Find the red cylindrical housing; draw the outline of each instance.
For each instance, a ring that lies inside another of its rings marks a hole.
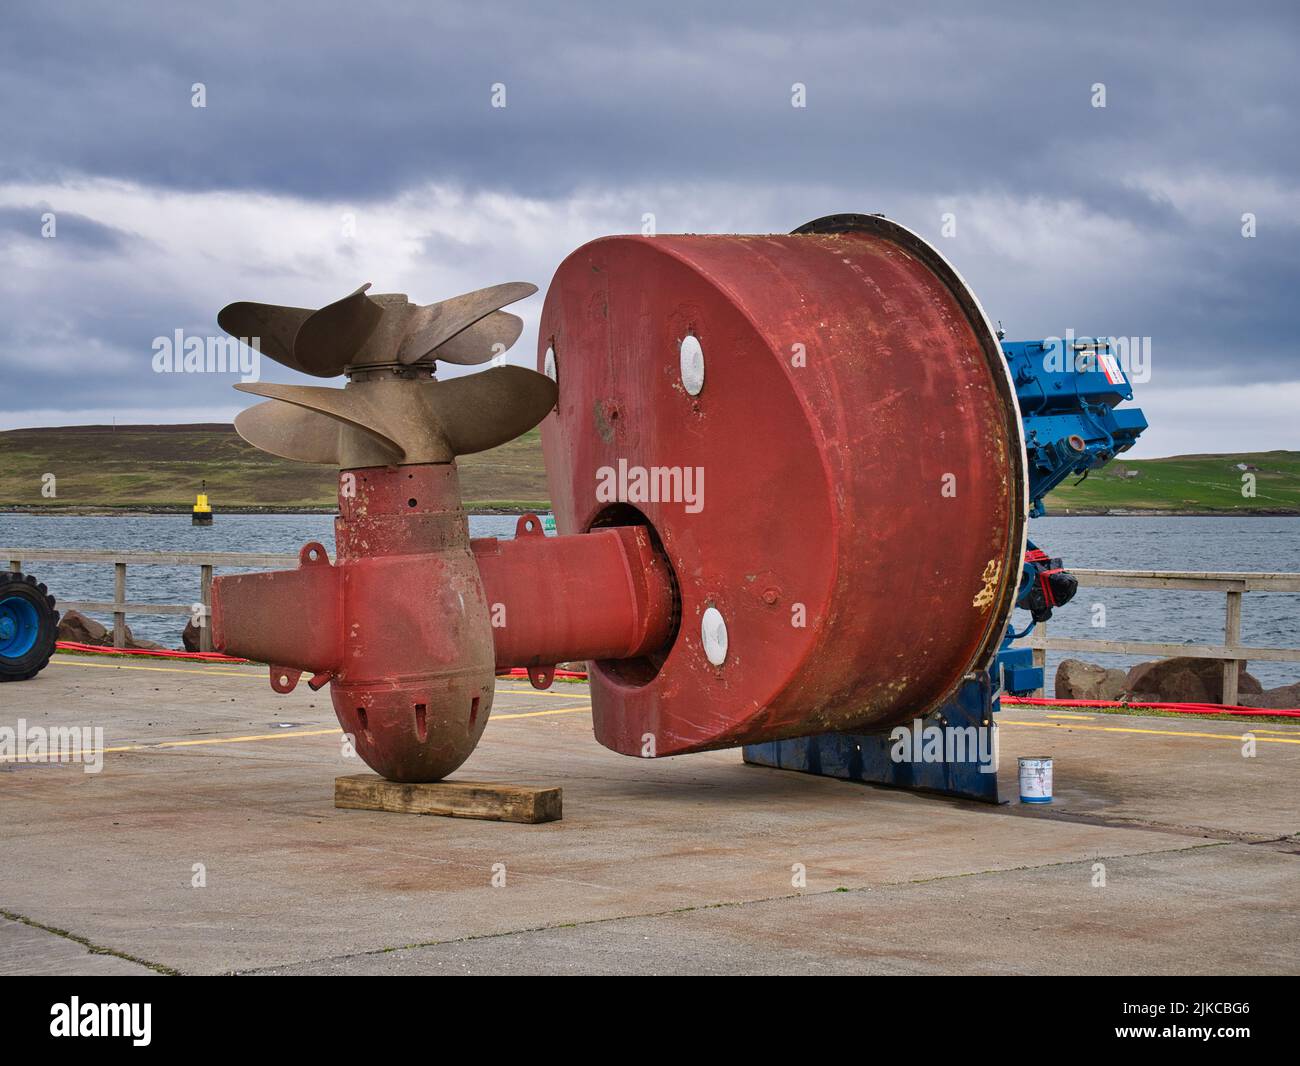
[[[883,730],[936,708],[976,668],[989,662],[1002,636],[1019,576],[1026,507],[1024,457],[1014,390],[991,325],[960,278],[926,242],[881,218],[855,218],[826,232],[791,235],[681,235],[609,237],[577,249],[556,271],[541,318],[537,366],[557,376],[560,403],[541,426],[552,500],[561,534],[628,522],[653,528],[676,577],[681,616],[676,639],[649,671],[628,671],[616,660],[597,664],[590,687],[599,742],[626,754],[643,755],[648,734],[663,755],[829,732]]]
[[[594,530],[581,536],[551,537],[522,535],[513,540],[477,539],[471,543],[484,585],[495,644],[497,670],[575,660],[630,659],[650,654],[667,644],[675,621],[673,580],[665,559],[654,547],[649,531],[641,526]]]

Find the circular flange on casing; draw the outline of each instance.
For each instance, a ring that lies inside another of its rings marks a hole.
[[[933,710],[996,651],[1017,589],[1026,510],[1024,454],[1014,390],[990,323],[956,272],[922,239],[878,216],[833,216],[821,232],[769,235],[610,236],[581,247],[561,264],[548,292],[539,335],[539,368],[553,360],[560,386],[558,407],[541,425],[558,531],[575,534],[601,524],[648,523],[674,569],[681,618],[669,647],[643,661],[595,663],[590,680],[596,736],[616,752],[665,755],[825,732],[881,730]],[[697,360],[688,338],[707,356],[707,374],[683,375]]]

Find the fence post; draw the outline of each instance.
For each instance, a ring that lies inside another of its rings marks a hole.
[[[9,564],[10,572],[21,572],[22,561],[17,559],[12,559]]]
[[[1241,637],[1242,591],[1228,591],[1226,595],[1225,644],[1230,647],[1239,647]],[[1239,685],[1240,659],[1224,659],[1223,667],[1222,704],[1236,705],[1239,697]]]
[[[1043,670],[1044,683],[1035,694],[1040,697],[1046,697],[1046,660],[1047,652],[1044,646],[1047,638],[1046,627],[1046,622],[1039,622],[1035,628],[1035,635],[1038,641],[1033,648],[1032,661],[1034,666]]]
[[[209,564],[200,564],[200,601],[203,606],[203,616],[200,623],[199,646],[201,652],[211,652],[213,648],[211,629],[211,596],[213,572],[213,566]]]
[[[126,627],[124,605],[126,601],[126,562],[114,562],[115,577],[114,586],[113,643],[114,648],[124,648],[126,643],[125,632]]]

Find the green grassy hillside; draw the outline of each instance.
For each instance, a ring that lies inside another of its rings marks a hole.
[[[190,509],[203,479],[215,510],[239,508],[335,510],[336,475],[332,468],[283,460],[252,448],[227,424],[26,429],[0,433],[0,508],[37,507],[53,509]],[[507,445],[458,460],[464,499],[478,508],[539,509],[549,506],[538,431],[534,430]],[[55,474],[56,498],[42,497],[43,474]]]
[[[1300,513],[1300,451],[1275,451],[1226,455],[1193,455],[1147,460],[1116,460],[1078,485],[1067,483],[1047,498],[1049,513],[1125,510],[1213,513]],[[1243,474],[1247,472],[1254,476],[1254,498],[1243,496]],[[1243,473],[1238,464],[1256,468]]]
[[[0,507],[67,509],[190,509],[201,481],[205,479],[215,509],[335,509],[335,474],[330,468],[281,460],[250,447],[226,424],[30,429],[0,432]],[[1277,451],[1234,455],[1195,455],[1161,459],[1116,461],[1078,485],[1066,484],[1047,499],[1051,514],[1122,511],[1222,513],[1300,513],[1300,452]],[[534,430],[502,447],[459,459],[464,498],[477,509],[545,509],[548,497],[538,431]],[[1256,497],[1243,497],[1241,463],[1254,467]],[[42,497],[42,475],[55,474],[57,498]]]

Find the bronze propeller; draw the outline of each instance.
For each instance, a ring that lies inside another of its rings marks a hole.
[[[305,374],[325,378],[347,375],[345,388],[260,383],[236,385],[239,390],[270,398],[237,415],[235,428],[253,446],[288,459],[350,467],[450,462],[458,455],[485,450],[515,438],[542,420],[556,402],[556,387],[548,377],[520,367],[501,366],[470,376],[441,381],[433,378],[435,362],[476,365],[504,353],[521,334],[522,320],[500,308],[537,292],[532,284],[517,282],[493,286],[429,305],[412,304],[403,294],[369,295],[369,284],[318,310],[245,302],[231,303],[218,314],[218,324],[278,363]]]

